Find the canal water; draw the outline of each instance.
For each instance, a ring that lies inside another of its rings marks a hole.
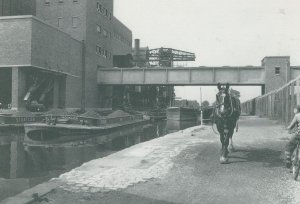
[[[38,184],[48,180],[74,168],[79,166],[83,163],[94,159],[103,157],[138,143],[144,142],[167,134],[198,125],[198,123],[194,121],[178,121],[164,120],[136,126],[133,128],[124,129],[120,132],[114,132],[107,136],[108,139],[103,140],[104,137],[95,138],[91,141],[87,142],[83,141],[75,144],[62,144],[54,146],[32,146],[28,145],[23,142],[23,135],[6,136],[0,133],[0,201],[7,197],[12,196],[21,192]]]

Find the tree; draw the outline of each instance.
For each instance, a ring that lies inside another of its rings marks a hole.
[[[206,99],[205,101],[203,101],[201,105],[203,107],[201,108],[205,108],[209,107],[210,104],[209,103]]]

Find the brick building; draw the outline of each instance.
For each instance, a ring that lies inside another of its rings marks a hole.
[[[0,72],[14,79],[1,82],[7,89],[0,89],[0,93],[2,93],[2,103],[11,104],[14,109],[22,108],[26,105],[23,99],[28,93],[36,81],[30,78],[34,75],[45,79],[40,79],[41,83],[33,89],[42,89],[35,93],[37,102],[44,92],[42,88],[47,89],[47,83],[52,83],[53,88],[49,91],[50,99],[49,107],[75,108],[84,107],[88,108],[103,107],[111,107],[110,97],[112,92],[112,87],[101,87],[97,85],[97,69],[104,67],[113,67],[113,55],[125,55],[131,52],[132,34],[130,30],[117,19],[113,15],[113,0],[26,0],[26,4],[24,0],[0,0],[0,15],[5,16],[0,18],[0,38],[5,46],[0,45]],[[16,93],[13,91],[18,91],[17,103],[14,98]],[[14,78],[16,73],[19,73],[18,78]],[[50,77],[52,82],[48,80]]]
[[[297,76],[300,75],[300,67],[298,66],[291,66],[290,63],[290,56],[267,56],[262,59],[261,64],[265,71],[264,73],[265,75],[265,92],[267,93],[273,90],[275,90],[281,87]]]

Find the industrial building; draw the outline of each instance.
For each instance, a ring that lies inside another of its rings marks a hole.
[[[25,109],[39,110],[50,108],[86,109],[91,108],[111,108],[114,99],[118,107],[124,102],[124,90],[124,80],[119,77],[117,70],[111,70],[115,67],[125,68],[134,66],[143,67],[151,66],[151,60],[157,61],[159,66],[172,66],[170,61],[195,59],[190,53],[170,48],[159,48],[151,50],[147,47],[141,47],[138,39],[132,51],[132,31],[113,15],[113,0],[0,0],[0,108]],[[261,82],[263,93],[276,89],[299,75],[300,66],[290,66],[290,56],[273,56],[264,58],[260,66],[255,67],[249,66],[245,67],[257,75]],[[167,87],[163,83],[156,89],[150,84],[139,84],[136,80],[141,80],[142,78],[134,78],[136,85],[128,88],[132,99],[136,98],[136,106],[152,106],[160,100],[164,104],[169,104],[174,98],[174,90],[169,81]],[[206,69],[212,71],[212,80],[217,80],[226,73],[230,74],[240,80],[243,68],[228,67],[210,68]],[[181,75],[176,80],[183,80],[183,71],[177,68],[172,70],[173,76]],[[156,76],[159,71],[150,69],[148,77],[152,73]],[[168,79],[162,75],[168,73],[163,70],[159,76]],[[188,75],[189,80],[194,79],[190,71]],[[150,95],[155,95],[157,100],[149,99]],[[102,72],[103,68],[111,68],[106,73]],[[113,90],[112,85],[121,85]],[[115,83],[105,83],[108,79]],[[243,80],[236,82],[243,84]],[[150,85],[149,87],[140,85]]]
[[[113,67],[113,56],[131,54],[132,32],[113,15],[113,0],[29,0],[25,1],[19,0],[0,0],[0,37],[1,41],[0,52],[0,75],[1,79],[0,90],[0,103],[5,107],[10,107],[14,109],[21,109],[31,105],[44,106],[51,108],[84,108],[111,107],[111,87],[101,87],[97,85],[97,70],[106,67]]]

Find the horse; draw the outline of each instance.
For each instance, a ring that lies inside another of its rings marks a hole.
[[[229,93],[229,83],[226,84],[226,87],[222,87],[220,83],[219,82],[217,86],[219,91],[216,95],[216,99],[215,108],[213,114],[213,120],[217,127],[217,129],[220,135],[220,139],[222,146],[221,152],[220,161],[221,164],[226,163],[228,163],[228,156],[229,150],[228,152],[229,141],[230,139],[230,146],[232,151],[234,151],[234,149],[232,139],[233,134],[235,129],[241,112],[240,103],[239,99],[233,96]]]

